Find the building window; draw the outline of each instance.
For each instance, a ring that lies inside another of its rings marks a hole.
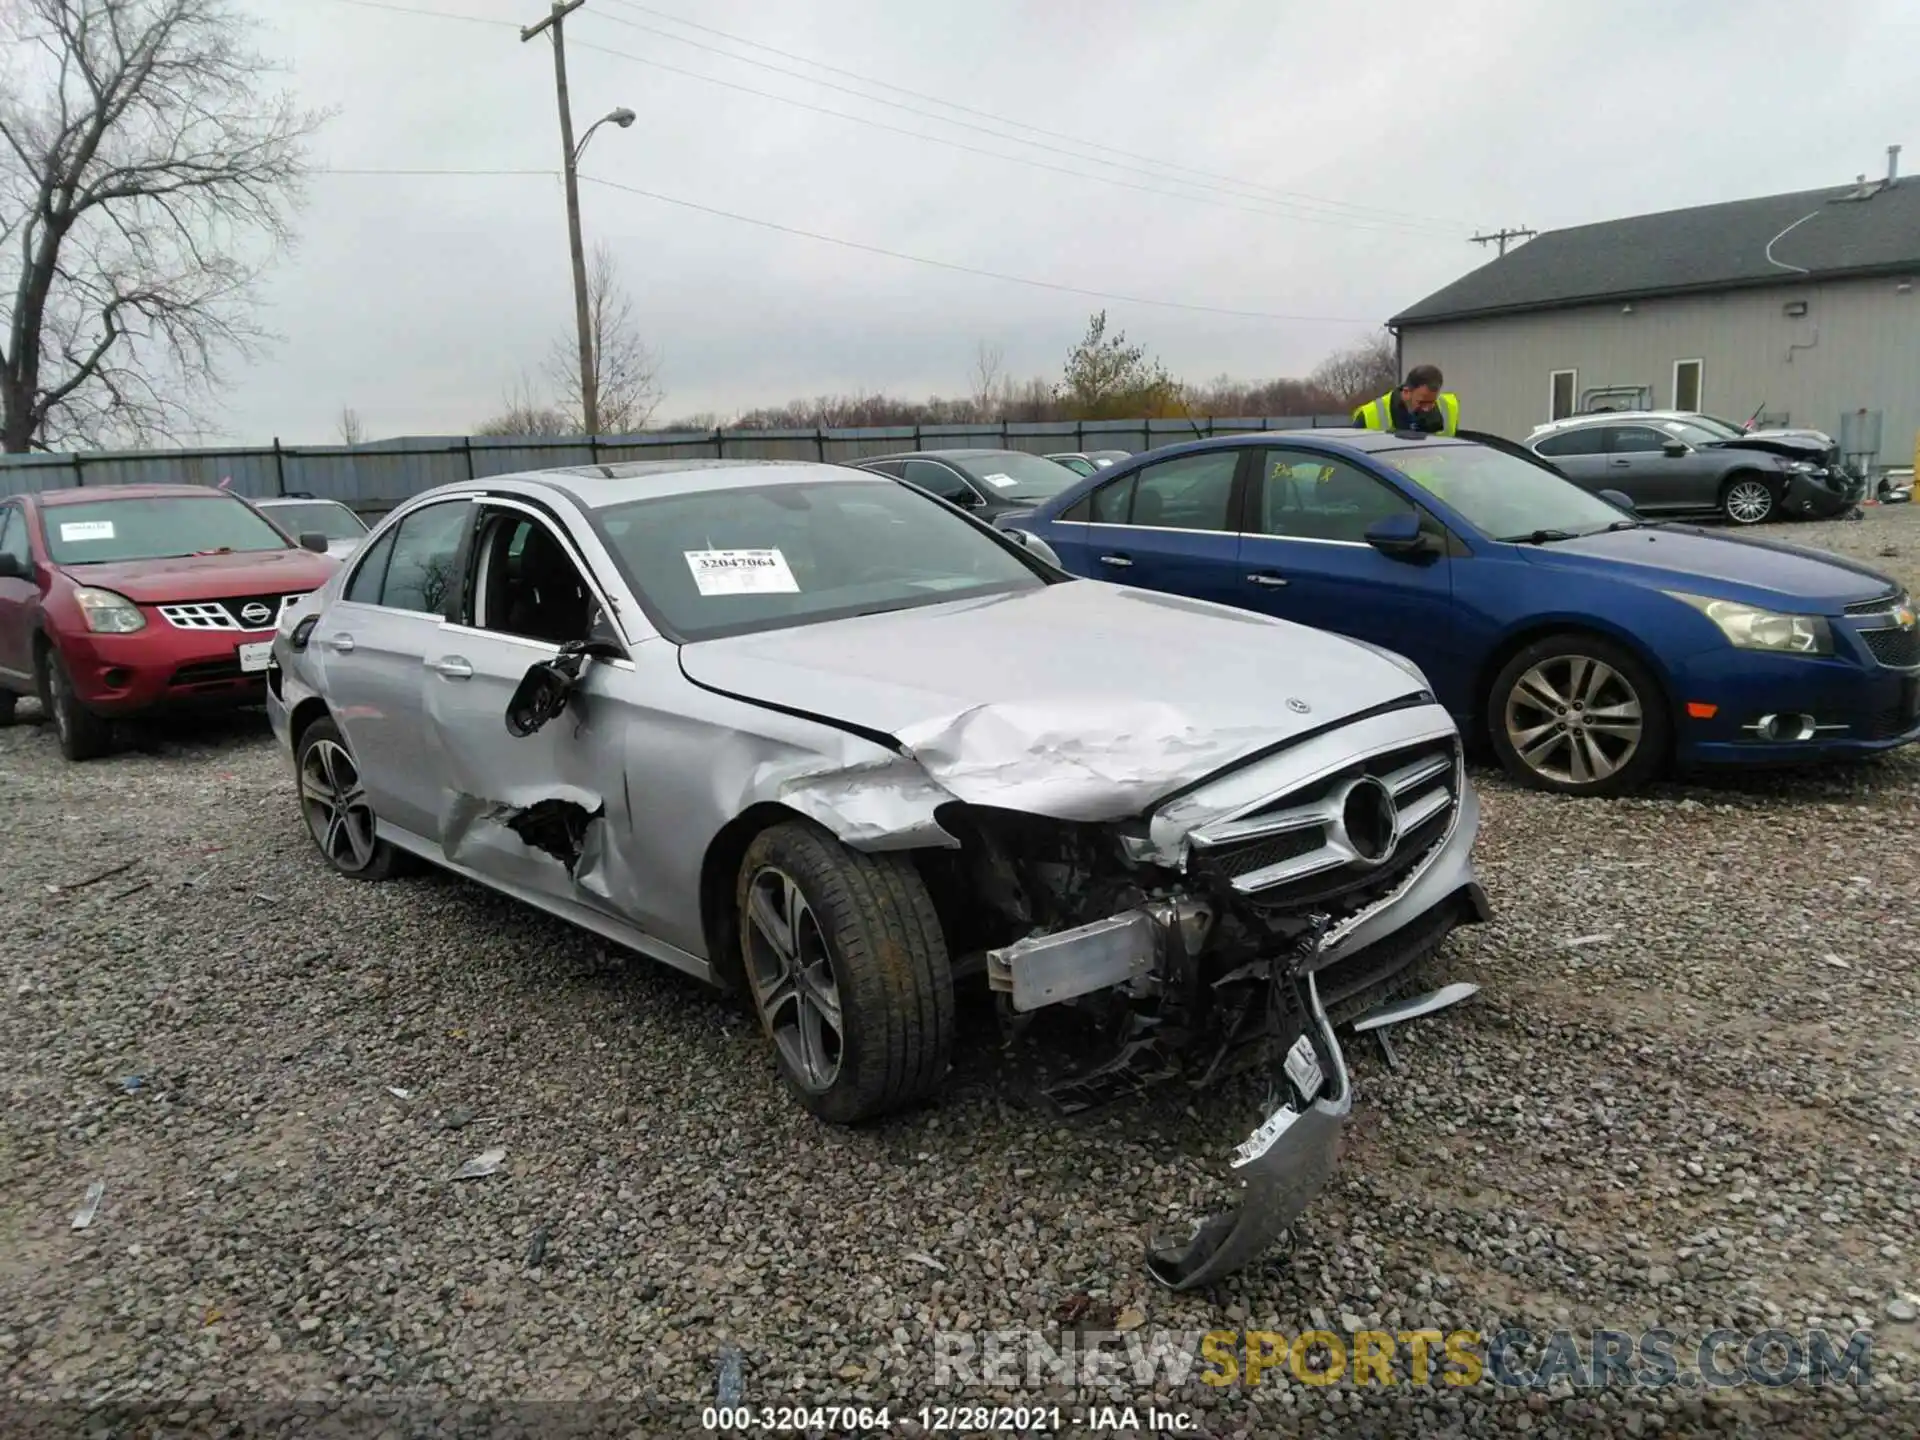
[[[1698,359],[1675,361],[1673,373],[1673,409],[1686,412],[1699,412],[1702,406],[1703,380],[1703,361]]]
[[[1577,371],[1573,369],[1551,371],[1550,376],[1550,422],[1570,418],[1575,412],[1577,385]]]

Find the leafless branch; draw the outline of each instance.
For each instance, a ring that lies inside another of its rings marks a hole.
[[[588,269],[588,311],[598,397],[599,428],[603,435],[631,434],[643,430],[663,399],[658,358],[643,341],[631,298],[620,281],[617,262],[610,248],[602,244],[594,249]],[[577,336],[571,329],[553,343],[546,370],[562,409],[583,418]]]
[[[0,0],[0,240],[10,251],[0,272],[0,448],[86,447],[184,437],[204,427],[199,405],[218,391],[221,361],[253,354],[269,337],[255,322],[256,285],[264,270],[291,241],[291,223],[304,196],[305,143],[326,117],[261,87],[274,68],[248,47],[252,26],[231,0]]]

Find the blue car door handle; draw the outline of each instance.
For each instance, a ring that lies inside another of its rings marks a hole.
[[[1121,554],[1103,554],[1098,557],[1101,563],[1111,566],[1123,568],[1130,567],[1133,562],[1129,557]]]
[[[1286,578],[1270,572],[1256,572],[1246,577],[1253,584],[1271,588],[1285,587],[1289,582]]]

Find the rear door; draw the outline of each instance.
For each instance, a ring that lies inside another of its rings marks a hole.
[[[1265,451],[1260,471],[1247,487],[1242,536],[1238,553],[1239,604],[1247,608],[1382,645],[1416,660],[1434,680],[1455,666],[1457,644],[1448,554],[1407,559],[1388,556],[1364,541],[1365,531],[1381,519],[1412,513],[1438,528],[1439,524],[1397,489],[1348,461],[1322,454],[1276,447]]]
[[[461,551],[475,504],[466,496],[434,502],[412,511],[361,553],[341,598],[321,616],[311,642],[320,652],[325,691],[335,719],[345,734],[373,809],[380,819],[429,840],[438,834],[437,762],[425,719],[423,686],[427,656],[437,652],[445,610],[456,600]]]
[[[1249,447],[1232,447],[1173,457],[1137,470],[1089,496],[1084,552],[1075,570],[1095,578],[1229,604],[1242,603],[1236,569],[1238,540],[1234,518],[1237,477],[1259,452]]]

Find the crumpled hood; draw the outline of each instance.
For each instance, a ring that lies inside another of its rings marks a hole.
[[[1719,441],[1715,448],[1722,449],[1758,451],[1790,460],[1801,460],[1816,464],[1825,460],[1831,449],[1830,443],[1824,443],[1803,433],[1787,432],[1754,432],[1741,437]]]
[[[1727,534],[1684,525],[1661,524],[1639,529],[1596,534],[1535,547],[1519,547],[1528,560],[1545,568],[1583,570],[1655,588],[1684,591],[1776,608],[1838,615],[1845,604],[1885,595],[1895,584],[1886,575],[1844,557],[1745,534]]]
[[[1204,602],[1086,580],[1019,595],[961,602],[686,645],[680,652],[682,669],[695,682],[733,695],[886,734],[905,746],[935,781],[962,800],[1070,819],[1109,819],[1139,812],[1163,794],[1253,753],[1420,691],[1420,682],[1377,652],[1331,634]]]
[[[107,588],[138,603],[168,603],[282,593],[304,593],[320,588],[337,572],[339,561],[304,550],[292,549],[283,551],[241,552],[103,563],[66,563],[59,568],[77,584]]]

